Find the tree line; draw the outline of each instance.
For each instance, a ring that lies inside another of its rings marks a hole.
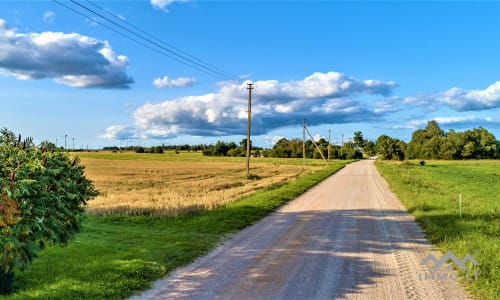
[[[303,158],[303,141],[297,138],[293,139],[282,138],[270,149],[266,149],[258,147],[251,146],[251,153],[253,157],[297,158]],[[363,138],[361,132],[359,132],[359,139],[355,139],[346,143],[342,146],[334,145],[330,145],[330,159],[356,159],[363,158],[362,149],[367,142]],[[242,157],[246,156],[246,139],[243,139],[238,145],[233,142],[218,141],[216,144],[207,146],[203,151],[203,154],[209,156],[225,156]],[[319,151],[326,157],[328,154],[328,147],[329,143],[323,137],[314,143],[312,140],[305,140],[305,154],[306,158],[317,159],[321,159],[322,157]],[[374,150],[374,144],[372,141],[370,145]]]
[[[440,159],[449,160],[472,159],[500,159],[500,143],[491,132],[481,127],[459,133],[452,129],[447,132],[443,131],[436,121],[429,121],[425,128],[417,130],[412,134],[411,141],[407,143],[401,140],[385,135],[379,136],[375,142],[365,139],[361,131],[355,131],[352,139],[340,145],[333,145],[323,138],[317,141],[305,140],[305,157],[312,159],[322,159],[320,152],[326,157],[329,149],[331,159],[358,159],[364,156],[372,156],[376,155],[385,160],[424,159]],[[242,139],[239,143],[219,141],[214,144],[182,145],[165,145],[149,147],[134,146],[126,147],[106,147],[102,150],[118,151],[122,150],[140,153],[162,153],[167,150],[176,151],[200,151],[206,156],[223,156],[242,157],[246,156],[246,139]],[[251,156],[256,157],[297,158],[303,158],[303,141],[298,138],[288,139],[283,137],[269,149],[253,146],[251,142]]]
[[[383,135],[379,136],[375,144],[377,153],[381,159],[390,160],[419,159],[455,160],[468,159],[496,159],[500,158],[500,141],[496,140],[495,136],[487,130],[481,127],[461,132],[457,132],[451,128],[448,132],[443,131],[436,121],[429,121],[424,129],[416,130],[412,135],[411,141],[407,143],[398,139]]]

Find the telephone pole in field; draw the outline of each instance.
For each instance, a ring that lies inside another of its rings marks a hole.
[[[251,145],[250,141],[251,129],[251,97],[252,93],[253,85],[252,83],[247,83],[248,95],[248,111],[247,132],[247,141],[246,149],[246,167],[247,177],[249,177],[250,173],[250,165]]]

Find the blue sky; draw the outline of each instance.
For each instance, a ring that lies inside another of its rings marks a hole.
[[[52,1],[0,1],[0,126],[33,137],[36,141],[47,140],[63,145],[67,134],[67,146],[90,148],[114,145],[193,144],[214,142],[218,140],[239,141],[246,136],[247,82],[254,82],[252,141],[257,145],[268,147],[279,137],[301,137],[301,119],[305,118],[311,133],[326,137],[331,129],[333,142],[338,143],[343,133],[346,140],[359,129],[365,137],[374,140],[382,133],[408,141],[415,129],[424,127],[428,120],[436,119],[444,129],[464,130],[482,126],[500,138],[500,38],[500,2],[427,2],[251,1],[78,1],[83,5],[105,15],[103,8],[126,21],[123,25],[131,24],[202,61],[232,74],[216,77],[162,55],[155,46],[143,40],[149,49]],[[90,12],[70,1],[61,1],[64,5],[90,16]],[[124,34],[123,28],[107,25]]]

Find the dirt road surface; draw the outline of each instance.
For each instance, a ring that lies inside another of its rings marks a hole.
[[[376,170],[373,160],[365,160],[347,166],[337,173],[269,216],[241,232],[206,256],[154,283],[154,288],[132,299],[466,299],[467,295],[455,280],[440,280],[429,278],[432,267],[421,263],[431,253],[438,259],[442,256],[426,240],[414,220],[405,210]]]

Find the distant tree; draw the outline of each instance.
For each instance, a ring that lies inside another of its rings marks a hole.
[[[135,152],[138,153],[145,153],[145,148],[140,146],[136,146],[138,147],[135,147]]]
[[[409,158],[430,159],[434,158],[435,159],[439,158],[441,151],[441,144],[444,140],[440,138],[445,136],[444,132],[436,121],[433,120],[428,122],[428,123],[424,129],[417,130],[413,133],[412,138],[407,148],[406,155]]]
[[[229,150],[228,150],[227,154],[228,156],[237,157],[245,157],[246,155],[246,149],[244,149],[241,147],[235,147],[237,148],[233,148]]]
[[[290,151],[290,157],[295,158],[302,158],[303,156],[303,144],[302,140],[296,138],[291,140],[288,143],[288,147]]]
[[[376,147],[377,153],[381,159],[386,160],[404,160],[405,154],[404,156],[406,145],[404,142],[386,135],[382,135],[378,137],[376,143]]]
[[[283,138],[276,142],[272,149],[271,154],[272,157],[288,158],[291,157],[291,153],[292,153],[291,149],[289,147],[289,143],[288,139],[284,138]]]
[[[359,150],[363,149],[365,146],[367,142],[364,138],[362,132],[360,131],[355,131],[354,134],[353,139],[354,143],[354,147],[355,147]]]
[[[246,152],[247,143],[247,139],[245,138],[241,140],[239,144],[241,148],[245,149]],[[252,149],[253,145],[252,146],[252,142],[250,139],[250,149]]]
[[[376,154],[375,142],[371,141],[366,141],[364,148],[363,146],[363,151],[366,155],[371,156],[377,155]]]
[[[432,120],[428,122],[424,130],[426,133],[428,138],[431,138],[437,136],[437,137],[444,136],[444,131],[441,129],[439,125],[435,120]]]
[[[452,129],[445,133],[440,128],[438,123],[434,121],[430,121],[427,125],[425,129],[417,130],[413,133],[412,138],[407,148],[406,154],[408,158],[437,159],[473,159],[496,158],[500,157],[499,152],[498,142],[494,136],[484,128],[477,128],[463,132],[456,132]]]
[[[226,156],[230,155],[229,152],[233,149],[238,148],[239,147],[235,144],[237,143],[231,142],[227,143],[223,141],[219,141],[214,145],[204,146],[203,153],[203,155],[210,156]],[[233,153],[234,155],[234,152],[230,152]]]
[[[156,147],[152,147],[151,152],[152,153],[160,154],[164,153],[163,148],[162,146],[154,146]]]
[[[229,147],[226,143],[222,141],[218,141],[215,145],[214,154],[216,156],[226,156],[230,148]]]

